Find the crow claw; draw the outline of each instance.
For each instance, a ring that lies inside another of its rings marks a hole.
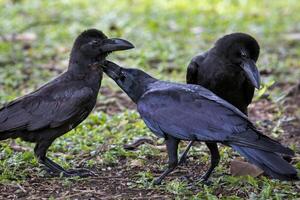
[[[158,178],[154,180],[153,184],[156,185],[160,185],[162,181],[160,178]]]
[[[181,156],[180,154],[180,159],[178,163],[178,165],[183,165],[187,166],[188,162],[187,155],[186,157],[183,153]]]

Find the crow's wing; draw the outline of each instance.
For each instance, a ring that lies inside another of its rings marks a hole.
[[[237,77],[233,77],[233,72],[225,65],[227,65],[222,58],[213,54],[208,52],[195,56],[188,65],[186,79],[187,83],[192,84],[197,84],[210,89],[214,91],[214,92],[230,101],[244,111],[247,111],[247,106],[251,103],[254,93],[255,88],[252,85],[243,74],[244,73],[235,76]],[[231,88],[233,91],[225,91],[220,88]],[[231,76],[234,79],[229,80]]]
[[[86,108],[89,104],[93,95],[93,89],[86,87],[81,87],[77,85],[68,84],[63,87],[54,88],[51,92],[44,93],[41,90],[38,94],[33,93],[10,103],[0,110],[0,132],[7,132],[19,130],[35,131],[47,127],[53,128],[68,123],[71,125],[78,122],[86,117],[90,111]]]
[[[160,137],[166,137],[166,135],[171,135],[174,137],[185,140],[195,140],[221,142],[229,144],[254,148],[274,152],[282,153],[292,155],[293,151],[283,146],[279,143],[261,134],[241,111],[203,87],[195,85],[179,84],[174,84],[160,81],[153,84],[152,88],[142,96],[138,103],[138,110],[141,116],[149,128]]]
[[[219,98],[212,96],[210,99],[198,93],[194,93],[188,90],[183,89],[180,87],[175,87],[173,88],[154,90],[147,92],[138,103],[138,110],[148,126],[151,124],[150,129],[157,133],[166,133],[178,138],[188,140],[193,140],[195,139],[205,141],[227,141],[232,134],[247,130],[249,123],[247,120],[215,100]]]

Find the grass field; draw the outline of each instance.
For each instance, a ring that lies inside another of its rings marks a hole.
[[[250,117],[260,128],[263,132],[289,146],[297,152],[292,164],[300,170],[300,94],[295,89],[289,96],[283,97],[300,79],[300,2],[296,0],[275,1],[261,0],[187,1],[131,0],[118,1],[114,0],[92,0],[88,1],[78,0],[45,1],[33,0],[0,0],[0,105],[35,89],[59,74],[67,68],[69,53],[74,39],[81,31],[93,27],[101,30],[111,37],[122,37],[132,42],[136,48],[130,51],[118,52],[109,56],[109,59],[125,66],[138,67],[163,80],[184,82],[187,64],[193,56],[210,48],[216,39],[230,32],[246,32],[255,37],[261,45],[261,53],[257,64],[262,75],[263,88],[256,92],[255,99],[250,108]],[[152,185],[153,178],[158,176],[166,165],[167,158],[162,139],[158,141],[143,123],[130,100],[106,75],[103,80],[96,108],[88,118],[74,130],[56,140],[47,154],[65,168],[84,167],[97,172],[97,177],[87,178],[51,178],[41,168],[34,157],[32,144],[16,140],[0,141],[0,199],[77,199],[95,198],[120,199],[174,198],[180,199],[300,199],[300,183],[281,182],[261,176],[257,178],[249,177],[234,177],[230,175],[230,162],[239,156],[229,148],[221,146],[221,162],[212,176],[210,185],[205,185],[194,181],[207,169],[210,158],[207,148],[200,143],[193,147],[189,155],[188,165],[180,167],[165,180],[161,186]],[[137,151],[130,152],[123,149],[123,144],[142,136],[153,138],[155,145],[146,144],[139,147]]]

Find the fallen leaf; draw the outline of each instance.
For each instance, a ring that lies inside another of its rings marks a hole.
[[[143,165],[142,161],[138,159],[134,159],[136,160],[132,160],[130,163],[130,166],[135,167],[142,167]]]
[[[13,149],[15,151],[20,152],[31,151],[31,148],[27,147],[21,146],[17,144],[16,143],[14,140],[12,143],[11,141],[10,148]]]
[[[151,147],[161,151],[166,151],[166,145],[150,145]]]
[[[235,159],[236,160],[231,161],[231,164],[230,171],[233,176],[244,176],[249,175],[253,177],[257,177],[262,174],[263,174],[264,171],[254,165],[247,162]]]

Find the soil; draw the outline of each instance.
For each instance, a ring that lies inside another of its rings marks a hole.
[[[125,93],[121,91],[114,92],[110,89],[106,87],[102,87],[100,90],[100,94],[106,98],[107,100],[103,102],[102,101],[98,101],[96,105],[96,110],[105,112],[106,113],[110,115],[112,115],[123,111],[126,109],[130,109],[132,110],[136,108],[135,102],[134,104]]]
[[[132,164],[132,160],[128,159],[122,159],[117,166],[111,166],[99,165],[92,169],[97,175],[96,177],[87,178],[78,180],[47,177],[38,176],[38,172],[33,170],[30,177],[27,177],[27,181],[22,183],[0,184],[0,199],[47,199],[51,197],[55,199],[166,199],[175,198],[174,194],[168,192],[160,187],[151,187],[151,189],[143,189],[135,182],[140,178],[136,175],[140,172],[151,171],[156,178],[162,171],[159,171],[160,167],[166,163],[166,152],[162,149],[162,154],[158,156],[154,156],[144,159],[145,164],[142,167],[137,164]],[[255,102],[250,106],[249,116],[253,122],[260,122],[259,126],[264,134],[274,137],[274,126],[283,133],[276,139],[285,144],[295,144],[297,153],[299,160],[300,146],[300,124],[299,113],[300,101],[300,93],[287,96],[280,104],[280,107],[269,100],[265,99]],[[103,102],[97,104],[97,109],[113,114],[121,111],[127,108],[134,109],[135,105],[125,96],[121,92],[113,93],[107,88],[102,88],[103,95],[107,95],[109,99],[113,99],[113,101]],[[170,175],[164,180],[167,182],[172,180],[176,177],[183,178],[193,181],[197,179],[197,175],[203,174],[209,163],[200,163],[201,159],[190,156],[188,166],[183,166],[179,167]],[[237,195],[241,197],[247,197],[247,194],[241,194],[237,191],[228,190],[219,188],[215,193],[222,193],[223,197],[226,193]],[[274,115],[278,109],[283,109],[282,118]],[[199,187],[190,188],[195,195],[199,189]],[[219,177],[223,174],[214,173],[213,177]],[[227,172],[229,174],[229,166]]]

